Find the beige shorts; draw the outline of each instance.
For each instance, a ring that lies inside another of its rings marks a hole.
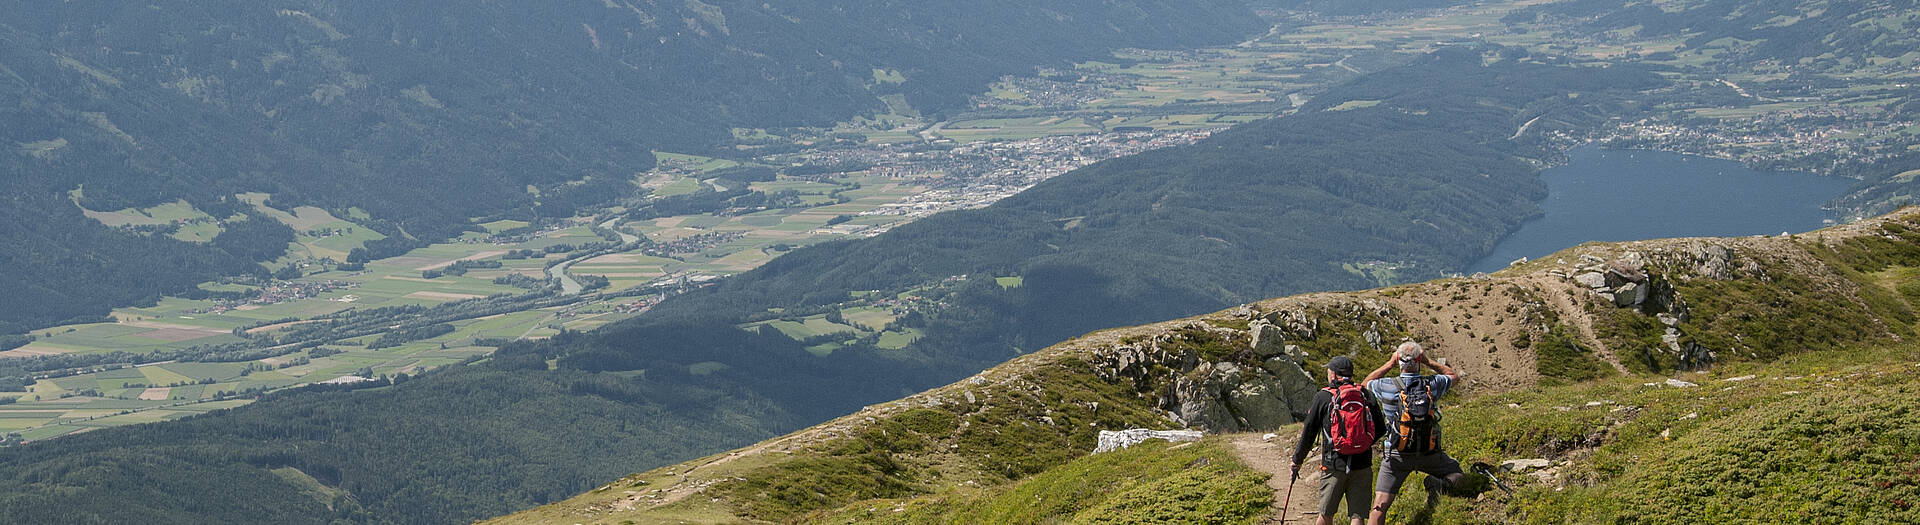
[[[1320,478],[1320,492],[1319,509],[1322,516],[1336,516],[1343,496],[1345,497],[1348,517],[1359,519],[1366,518],[1373,499],[1371,481],[1373,469],[1368,468],[1344,472],[1333,470],[1322,470]]]

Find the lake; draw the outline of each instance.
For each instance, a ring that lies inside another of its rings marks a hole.
[[[1844,193],[1855,181],[1806,173],[1757,171],[1733,161],[1646,150],[1611,150],[1590,146],[1571,150],[1569,164],[1541,172],[1550,194],[1540,205],[1545,215],[1526,224],[1496,245],[1491,254],[1469,266],[1467,273],[1499,270],[1520,257],[1537,258],[1589,241],[1622,241],[1675,237],[1800,233],[1820,228],[1838,217],[1820,206]]]

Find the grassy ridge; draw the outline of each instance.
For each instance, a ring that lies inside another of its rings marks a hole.
[[[812,517],[814,521],[832,523],[1180,523],[1250,523],[1265,513],[1273,497],[1263,485],[1268,475],[1250,469],[1220,440],[1212,437],[1200,443],[1178,445],[1156,440],[1111,453],[1082,457],[1015,484],[982,490],[955,491],[935,497],[903,501],[864,502]]]
[[[1724,366],[1712,373],[1683,375],[1701,386],[1681,389],[1632,377],[1477,398],[1447,409],[1450,452],[1464,462],[1536,457],[1556,460],[1555,474],[1542,480],[1522,473],[1504,476],[1518,491],[1513,499],[1490,497],[1477,501],[1445,498],[1433,512],[1421,511],[1423,495],[1410,491],[1395,511],[1402,519],[1429,520],[1433,523],[1679,523],[1732,522],[1909,523],[1920,518],[1912,503],[1920,500],[1920,415],[1909,404],[1920,391],[1920,378],[1913,374],[1920,347],[1902,346],[1865,350],[1835,351],[1789,357],[1773,363]]]

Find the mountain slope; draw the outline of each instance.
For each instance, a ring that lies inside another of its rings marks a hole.
[[[260,511],[254,498],[224,498],[214,503],[156,488],[148,481],[172,475],[215,476],[202,494],[252,489],[292,490],[306,485],[265,477],[292,467],[333,491],[325,511],[300,509],[302,519],[443,522],[496,514],[562,497],[621,475],[741,445],[962,377],[1023,351],[1094,329],[1209,311],[1269,294],[1372,284],[1376,278],[1356,266],[1399,266],[1407,276],[1433,276],[1464,263],[1535,211],[1535,158],[1551,150],[1533,139],[1509,140],[1515,128],[1537,116],[1536,129],[1576,129],[1602,119],[1613,96],[1658,82],[1643,70],[1556,67],[1504,49],[1461,47],[1344,86],[1292,116],[1245,126],[1189,148],[1102,164],[1054,179],[999,206],[921,222],[868,241],[794,251],[748,276],[628,323],[586,333],[503,346],[485,361],[396,384],[316,396],[297,391],[237,409],[146,428],[111,429],[0,451],[0,490],[23,520],[115,515],[123,508],[162,509],[180,521],[215,520]],[[929,309],[917,316],[926,337],[906,349],[846,348],[821,357],[774,329],[740,329],[777,309],[822,313],[859,292],[867,298],[920,297]],[[1265,403],[1245,427],[1271,424],[1297,410]],[[565,422],[580,419],[623,432],[585,437],[568,431]],[[505,388],[514,394],[500,403],[462,404],[460,396]],[[125,466],[112,454],[133,449],[168,462]],[[1045,462],[996,465],[996,475],[1025,475]],[[1201,406],[1190,416],[1231,421]],[[396,456],[424,468],[394,469]],[[499,485],[484,497],[464,488]]]
[[[625,478],[570,500],[498,519],[494,523],[849,521],[960,522],[1008,504],[1007,495],[1040,493],[1078,499],[1043,503],[1064,511],[1055,520],[1089,508],[1131,517],[1187,499],[1147,497],[1117,511],[1107,493],[1045,488],[1062,468],[1093,475],[1105,469],[1086,456],[1101,429],[1194,427],[1209,431],[1268,430],[1286,421],[1257,415],[1260,398],[1289,398],[1284,389],[1253,397],[1246,389],[1314,369],[1335,355],[1350,355],[1365,366],[1380,362],[1401,337],[1422,341],[1462,372],[1461,400],[1449,421],[1450,443],[1463,460],[1489,461],[1545,454],[1563,466],[1507,503],[1447,503],[1450,509],[1492,519],[1607,521],[1614,516],[1677,522],[1714,516],[1713,492],[1663,492],[1653,486],[1702,472],[1665,473],[1626,462],[1638,450],[1660,446],[1679,463],[1755,458],[1792,437],[1752,433],[1752,419],[1783,408],[1825,419],[1838,410],[1795,401],[1794,384],[1817,388],[1829,401],[1861,367],[1879,377],[1906,364],[1881,364],[1910,354],[1920,275],[1920,211],[1911,211],[1791,237],[1701,238],[1584,245],[1483,279],[1456,278],[1359,292],[1315,294],[1263,301],[1202,317],[1092,333],[1008,362],[960,382],[883,404],[762,444]],[[1897,494],[1863,490],[1911,465],[1914,442],[1894,437],[1920,431],[1920,423],[1900,419],[1881,426],[1839,427],[1842,436],[1895,438],[1873,453],[1900,458],[1864,477],[1815,476],[1834,488],[1822,514],[1831,516],[1876,509],[1912,512],[1893,501],[1915,489],[1900,483]],[[1710,377],[1768,373],[1752,390],[1730,388],[1662,393],[1658,377],[1673,375],[1705,381],[1684,369],[1716,370]],[[1722,433],[1740,432],[1753,451],[1729,455],[1701,444]],[[1586,514],[1567,514],[1592,497],[1617,503],[1659,493],[1665,505],[1614,504]],[[1233,463],[1217,490],[1243,490],[1264,480]],[[1136,487],[1175,482],[1176,470],[1141,473]],[[1555,406],[1576,395],[1601,398],[1583,408]],[[1914,386],[1894,381],[1873,386],[1891,396]],[[1823,363],[1869,360],[1842,374]],[[1621,282],[1605,289],[1591,287],[1588,275]],[[1783,468],[1819,473],[1819,460]],[[1229,515],[1235,522],[1258,518],[1242,510]],[[1809,369],[1819,377],[1777,377]],[[1710,487],[1739,481],[1707,478]],[[1554,486],[1585,486],[1562,495]],[[1766,409],[1741,410],[1764,398]],[[1659,442],[1688,439],[1670,450]],[[1654,426],[1668,430],[1649,441]]]
[[[768,3],[735,1],[477,2],[450,9],[433,2],[238,1],[202,0],[161,5],[1,1],[0,93],[15,103],[0,109],[0,188],[22,219],[4,222],[10,240],[0,257],[12,269],[1,282],[36,308],[0,307],[0,332],[14,332],[164,293],[179,293],[230,268],[173,261],[219,255],[206,247],[160,238],[144,250],[165,264],[131,265],[109,233],[74,206],[104,213],[183,200],[221,223],[236,219],[235,193],[269,192],[274,206],[317,205],[389,237],[367,248],[373,258],[395,255],[418,242],[446,239],[480,216],[562,216],[632,191],[630,176],[653,166],[652,149],[704,150],[731,140],[730,128],[821,125],[882,109],[881,95],[899,95],[929,114],[959,105],[996,78],[1132,46],[1181,47],[1229,43],[1266,28],[1241,5],[1225,1],[1081,0],[1041,4],[987,1],[876,5],[830,0]],[[127,292],[89,284],[89,279],[132,274]],[[51,270],[37,254],[70,252]],[[893,71],[899,83],[874,81],[875,71]]]

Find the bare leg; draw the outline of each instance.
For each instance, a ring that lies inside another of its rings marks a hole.
[[[1334,517],[1330,515],[1326,515],[1322,514],[1324,515],[1319,516],[1316,522],[1319,525],[1334,525]]]
[[[1387,492],[1382,492],[1376,491],[1374,498],[1375,502],[1369,517],[1369,525],[1383,525],[1387,511],[1391,506],[1395,498],[1395,494]]]

